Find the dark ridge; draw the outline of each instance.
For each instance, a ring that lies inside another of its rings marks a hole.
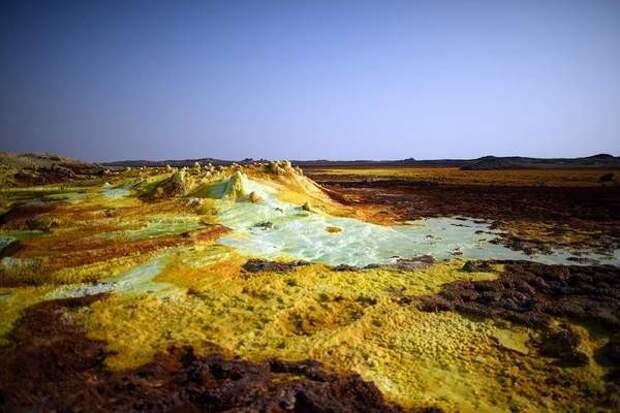
[[[541,158],[517,157],[501,157],[487,156],[467,162],[468,163],[460,168],[466,170],[490,170],[513,169],[555,169],[566,168],[570,169],[574,168],[578,169],[581,168],[600,169],[611,168],[613,169],[620,168],[620,157],[615,157],[608,154],[599,154],[593,156],[577,158],[551,158],[547,159]]]
[[[593,156],[577,158],[541,158],[519,157],[506,157],[486,156],[474,159],[453,159],[417,160],[412,157],[400,160],[353,160],[349,161],[333,160],[295,160],[291,161],[293,165],[305,168],[345,167],[396,167],[400,166],[425,167],[458,167],[465,170],[488,169],[533,169],[560,168],[586,168],[601,169],[610,168],[615,169],[620,167],[620,157],[616,157],[606,154],[598,154]],[[108,162],[102,164],[111,167],[138,167],[142,166],[153,167],[162,167],[166,165],[178,167],[191,166],[196,162],[202,164],[211,163],[215,165],[231,165],[234,161],[209,158],[198,158],[194,159],[152,161],[148,160],[128,160]],[[253,161],[250,157],[239,162],[246,163]]]
[[[616,169],[620,168],[620,158],[609,154],[597,154],[588,157],[568,158],[539,158],[512,156],[506,157],[500,157],[489,155],[474,159],[450,159],[418,160],[412,157],[399,160],[352,160],[348,161],[336,160],[295,160],[291,162],[296,166],[309,168],[332,167],[390,167],[407,166],[430,167],[459,167],[465,170],[488,169],[573,168]],[[68,157],[47,153],[28,153],[20,154],[0,152],[0,164],[28,172],[37,170],[41,173],[52,175],[55,179],[59,179],[68,174],[98,174],[103,172],[102,166],[109,167],[162,167],[168,165],[177,167],[190,166],[197,162],[201,164],[230,165],[236,161],[226,160],[207,157],[175,160],[125,160],[96,163],[90,163]],[[237,162],[244,163],[254,162],[253,158],[246,158]],[[257,161],[267,161],[262,159]]]
[[[608,160],[614,159],[614,157],[613,155],[601,153],[602,154],[599,154],[593,155],[587,158],[596,159],[610,159]]]
[[[212,158],[199,158],[197,159],[167,160],[156,161],[148,160],[126,160],[106,162],[102,163],[104,165],[110,167],[139,167],[143,166],[148,167],[163,167],[167,165],[175,167],[192,166],[197,162],[202,165],[210,163],[214,165],[229,165],[235,162],[233,161],[223,160]]]

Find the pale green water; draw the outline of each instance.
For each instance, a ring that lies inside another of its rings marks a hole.
[[[77,297],[115,291],[114,292],[127,294],[134,293],[150,293],[162,291],[172,287],[172,286],[166,283],[156,282],[152,281],[162,270],[165,256],[162,256],[146,263],[135,267],[116,279],[96,284],[73,284],[58,287],[45,296],[45,300]]]
[[[247,202],[223,203],[218,216],[221,223],[235,230],[232,234],[220,239],[221,243],[235,248],[248,255],[269,259],[283,258],[298,259],[335,265],[342,264],[361,266],[394,262],[399,257],[408,258],[424,254],[430,254],[440,260],[451,258],[458,251],[463,258],[476,259],[521,259],[548,263],[569,264],[570,251],[556,250],[551,254],[531,256],[490,242],[500,233],[490,229],[489,224],[466,219],[446,218],[430,218],[412,222],[408,225],[382,226],[350,218],[335,217],[304,211],[300,207],[277,200],[274,189],[245,178],[243,182],[246,193],[256,191],[264,201],[257,204]],[[587,253],[583,256],[600,262],[619,265],[620,255],[617,250],[615,256],[609,257]],[[330,233],[325,229],[330,226],[342,228],[342,232]],[[257,227],[256,224],[271,222],[272,228]]]
[[[102,186],[102,192],[105,197],[111,199],[118,199],[126,197],[131,194],[131,190],[129,185],[126,185],[118,187],[114,187],[107,183]]]

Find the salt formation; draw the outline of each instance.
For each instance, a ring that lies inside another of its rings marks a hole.
[[[300,173],[302,169],[298,168],[293,168],[289,160],[282,160],[280,161],[273,161],[269,162],[266,166],[267,171],[276,175],[284,175],[294,173]]]
[[[429,254],[438,259],[448,259],[454,256],[481,259],[525,259],[548,263],[567,263],[570,255],[567,251],[558,250],[546,255],[529,256],[491,241],[500,234],[485,223],[442,218],[420,220],[408,225],[381,226],[348,216],[345,207],[332,200],[311,180],[305,177],[288,161],[273,161],[268,163],[234,164],[227,167],[207,165],[198,172],[198,168],[176,170],[168,177],[154,184],[156,197],[187,197],[184,204],[199,211],[211,211],[213,220],[233,229],[233,233],[222,238],[220,242],[249,255],[269,259],[300,259],[337,265],[342,264],[361,266],[380,263],[388,264],[397,259]],[[620,257],[592,256],[601,262],[617,261]]]
[[[162,187],[166,194],[172,195],[181,194],[185,194],[189,187],[189,180],[187,176],[187,172],[186,168],[182,168],[181,170],[175,171],[167,181],[165,181]]]
[[[243,183],[244,177],[242,173],[238,169],[234,176],[230,177],[226,185],[225,194],[226,197],[233,200],[237,200],[243,198],[245,194],[244,184]]]
[[[254,191],[252,191],[249,195],[248,200],[253,203],[257,203],[261,201],[263,199]]]
[[[171,175],[164,178],[143,179],[142,187],[143,199],[155,199],[182,196],[188,196],[198,198],[210,198],[231,200],[237,202],[260,203],[265,197],[260,191],[256,191],[244,188],[248,181],[248,174],[259,179],[280,184],[288,188],[295,187],[297,195],[301,196],[307,192],[311,197],[325,197],[312,181],[304,177],[300,168],[291,166],[290,161],[275,161],[268,163],[257,162],[242,165],[234,163],[227,167],[215,166],[210,163],[203,165],[197,162],[190,168],[176,169],[166,164],[165,172]],[[304,205],[308,201],[304,199],[300,204]]]
[[[220,239],[220,243],[231,246],[247,255],[267,259],[288,259],[327,263],[333,265],[346,264],[358,267],[374,264],[390,264],[404,258],[429,255],[441,260],[450,258],[456,255],[474,259],[522,259],[547,263],[568,263],[570,255],[567,251],[558,250],[546,255],[541,254],[529,256],[521,251],[514,251],[502,245],[490,242],[500,233],[487,223],[470,220],[450,218],[430,218],[402,225],[382,226],[354,218],[333,216],[315,207],[307,200],[300,204],[282,200],[290,191],[298,191],[297,196],[315,199],[320,203],[321,197],[313,197],[315,190],[320,191],[311,181],[296,174],[294,168],[278,162],[269,164],[268,168],[274,177],[267,180],[251,179],[238,171],[223,185],[218,202],[230,199],[238,201],[248,201],[246,194],[255,194],[261,197],[261,203],[238,202],[221,206],[217,215],[218,222],[235,231]],[[603,263],[619,259],[592,255]],[[282,173],[290,175],[285,179]]]

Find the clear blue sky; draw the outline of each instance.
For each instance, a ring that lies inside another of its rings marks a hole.
[[[0,150],[59,152],[90,160],[196,158],[376,159],[474,157],[483,155],[578,156],[604,152],[620,155],[620,0],[567,1],[288,1],[141,1],[73,1],[1,1],[0,7]]]

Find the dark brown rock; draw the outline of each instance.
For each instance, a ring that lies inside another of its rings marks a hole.
[[[549,265],[524,261],[497,261],[504,264],[505,269],[496,280],[475,282],[465,281],[458,281],[444,285],[440,293],[434,296],[424,296],[419,298],[418,303],[419,308],[425,311],[438,311],[455,309],[461,312],[495,318],[501,318],[522,324],[536,326],[546,326],[552,317],[564,317],[580,321],[599,323],[605,327],[620,328],[620,278],[618,269],[611,266],[573,266]]]
[[[604,353],[608,359],[618,367],[620,368],[620,333],[616,333],[610,340],[603,348]]]
[[[462,269],[462,271],[469,272],[488,272],[493,271],[491,264],[487,261],[467,261],[464,265]]]
[[[308,265],[308,262],[302,261],[281,262],[271,261],[259,259],[249,259],[242,267],[246,272],[255,273],[267,271],[272,272],[288,272],[292,271],[301,266]]]
[[[615,333],[610,339],[595,355],[596,360],[601,364],[610,368],[606,376],[608,380],[620,385],[620,333]]]
[[[556,358],[558,364],[568,367],[586,365],[589,361],[588,356],[579,350],[580,337],[567,325],[563,325],[560,329],[552,328],[550,322],[554,318],[562,318],[599,325],[606,329],[614,331],[620,328],[620,275],[617,268],[610,266],[575,266],[547,265],[524,261],[497,261],[503,264],[505,269],[496,280],[475,282],[469,281],[457,281],[444,285],[438,295],[417,297],[415,301],[421,311],[454,311],[486,318],[503,319],[516,323],[540,328],[543,333],[539,348],[541,355]],[[620,360],[620,339],[613,338],[600,353],[608,360]],[[613,365],[620,368],[618,363]]]
[[[22,249],[22,245],[20,241],[18,240],[13,240],[7,244],[2,247],[0,247],[0,258],[11,256],[21,249]]]
[[[579,335],[567,325],[563,325],[559,330],[553,331],[548,331],[543,334],[543,340],[540,346],[540,353],[545,356],[556,358],[561,365],[568,367],[579,367],[587,365],[589,361],[588,355],[578,350],[581,339]]]
[[[600,176],[598,180],[601,183],[610,183],[615,181],[615,178],[614,173],[610,172],[611,173],[607,173]]]
[[[416,257],[408,258],[399,258],[396,263],[387,266],[401,271],[410,271],[419,269],[423,269],[427,268],[432,265],[435,261],[434,257],[430,255],[421,255]]]
[[[342,264],[332,267],[332,271],[361,271],[365,269],[373,269],[380,268],[393,269],[405,272],[427,268],[432,265],[435,261],[434,257],[430,255],[422,255],[409,258],[402,258],[392,257],[397,258],[395,263],[385,264],[370,264],[363,267],[349,265],[347,264]]]

